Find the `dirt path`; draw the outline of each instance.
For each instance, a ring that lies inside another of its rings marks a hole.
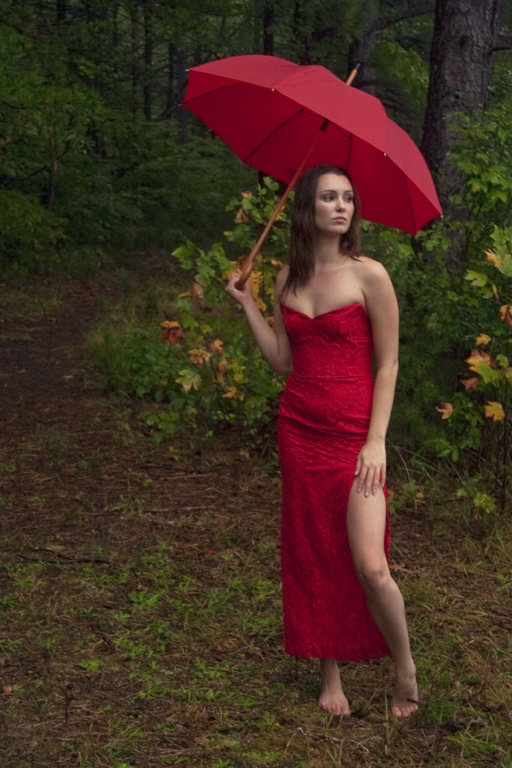
[[[42,285],[30,289],[0,284],[0,751],[3,768],[160,768],[164,765],[221,768],[366,766],[404,768],[425,763],[454,768],[505,764],[512,745],[510,734],[509,635],[512,617],[504,602],[511,551],[491,543],[484,548],[458,532],[446,514],[413,506],[392,518],[394,573],[403,582],[422,689],[422,711],[412,722],[394,725],[385,717],[384,695],[392,683],[390,662],[344,665],[343,672],[355,716],[334,726],[315,706],[318,680],[315,660],[301,662],[299,676],[283,652],[279,568],[279,485],[257,465],[251,469],[232,446],[215,444],[197,450],[192,435],[170,451],[143,434],[136,410],[126,398],[103,394],[84,353],[84,337],[96,318],[101,296],[119,296],[118,278],[110,273],[86,284]]]

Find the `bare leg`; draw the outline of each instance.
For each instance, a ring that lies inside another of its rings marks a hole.
[[[350,493],[347,515],[347,526],[349,541],[357,574],[365,592],[369,608],[376,623],[386,640],[395,663],[396,684],[391,706],[391,713],[398,717],[407,717],[417,711],[418,691],[416,681],[416,669],[411,655],[403,599],[399,589],[391,576],[383,548],[386,510],[384,493],[380,488],[376,494],[365,497],[361,491],[358,495],[355,482]]]
[[[332,659],[320,659],[322,686],[319,702],[319,706],[331,714],[339,715],[340,717],[350,715],[350,708],[348,702],[342,688],[339,670],[336,660]]]

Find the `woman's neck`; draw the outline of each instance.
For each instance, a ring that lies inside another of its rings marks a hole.
[[[333,237],[322,237],[321,235],[317,236],[314,243],[314,255],[315,267],[319,267],[321,268],[339,266],[346,258],[340,253],[339,242],[339,236]]]

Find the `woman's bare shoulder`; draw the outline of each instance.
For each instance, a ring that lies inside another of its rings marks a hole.
[[[390,279],[387,271],[382,263],[361,254],[358,258],[358,261],[361,266],[361,273],[363,273],[365,279],[374,282],[390,281]]]
[[[279,272],[276,278],[276,285],[278,289],[282,288],[284,285],[288,276],[289,272],[289,266],[285,265]]]

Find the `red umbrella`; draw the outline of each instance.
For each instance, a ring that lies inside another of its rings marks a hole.
[[[301,66],[276,57],[257,55],[246,55],[219,60],[192,68],[183,104],[210,126],[236,153],[244,162],[288,184],[317,138],[318,140],[303,168],[326,163],[340,165],[351,174],[361,199],[363,218],[395,227],[414,234],[426,223],[442,212],[429,170],[418,148],[408,134],[388,117],[381,102],[371,95],[350,87],[322,66]]]
[[[280,58],[260,55],[247,55],[219,60],[192,68],[183,104],[210,126],[236,153],[244,162],[288,184],[288,188],[267,227],[246,261],[237,287],[241,287],[249,275],[259,249],[289,192],[302,171],[319,164],[337,164],[350,173],[361,198],[361,217],[415,234],[426,223],[442,213],[430,172],[418,148],[408,134],[389,118],[379,100],[344,83],[322,66],[301,66]]]

